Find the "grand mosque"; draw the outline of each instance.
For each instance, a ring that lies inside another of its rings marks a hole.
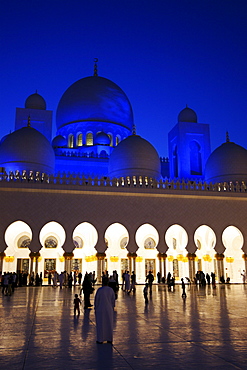
[[[139,137],[134,123],[131,103],[122,89],[109,79],[99,76],[96,62],[93,75],[74,82],[62,95],[56,110],[56,136],[52,137],[53,111],[47,110],[45,99],[36,92],[27,97],[24,107],[16,109],[15,130],[0,140],[0,192],[1,196],[0,249],[0,271],[13,272],[42,273],[46,285],[48,273],[67,271],[95,272],[99,280],[103,272],[116,270],[120,276],[124,270],[135,271],[138,283],[143,283],[150,269],[156,278],[158,272],[165,278],[169,271],[178,282],[181,278],[193,279],[197,271],[216,275],[216,281],[229,278],[232,283],[240,283],[246,270],[247,252],[247,150],[231,141],[227,135],[224,143],[211,152],[209,124],[198,122],[196,111],[187,106],[181,108],[174,126],[168,134],[168,155],[160,158],[154,146],[145,138]]]

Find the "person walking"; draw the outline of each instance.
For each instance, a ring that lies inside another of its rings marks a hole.
[[[154,279],[154,277],[151,271],[149,271],[148,275],[146,277],[146,282],[148,282],[148,283],[150,294],[152,294],[152,286]]]
[[[78,298],[78,294],[75,294],[74,303],[74,315],[76,315],[76,311],[79,317],[80,314],[80,307],[81,301],[79,297]]]
[[[90,295],[93,291],[92,283],[87,272],[86,271],[82,285],[82,289],[84,296],[84,309],[87,309],[93,306],[92,305],[90,302]]]
[[[113,322],[115,302],[115,294],[112,288],[108,286],[108,279],[104,278],[102,281],[102,287],[97,290],[94,301],[95,310],[97,338],[96,343],[101,344],[105,342],[112,344],[113,338]]]
[[[181,277],[182,291],[182,298],[186,298],[186,294],[185,287],[184,279],[182,278]]]

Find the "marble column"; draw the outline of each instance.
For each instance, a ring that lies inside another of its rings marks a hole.
[[[70,274],[71,270],[71,260],[72,260],[74,256],[73,252],[65,252],[63,255],[63,256],[65,259],[65,271],[68,273],[66,274]]]
[[[105,264],[105,260],[106,254],[103,252],[99,252],[96,254],[97,260],[97,282],[101,284],[102,274],[104,270]]]
[[[187,255],[189,262],[189,277],[192,283],[194,282],[194,278],[196,273],[195,270],[195,262],[196,254],[194,253],[188,253]]]

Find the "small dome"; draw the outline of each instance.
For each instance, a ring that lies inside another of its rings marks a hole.
[[[102,131],[98,133],[97,133],[95,141],[95,144],[104,145],[110,145],[111,140],[110,139],[108,135]]]
[[[156,179],[160,179],[161,175],[161,166],[159,157],[157,152],[155,148],[146,140],[137,135],[131,135],[119,143],[110,156],[109,163],[109,176],[113,178],[125,177],[130,176],[139,176],[150,177]]]
[[[232,142],[226,142],[214,150],[209,157],[206,163],[205,170],[205,181],[214,183],[221,182],[235,182],[237,181],[241,183],[242,181],[247,182],[247,150],[244,148]]]
[[[0,145],[0,166],[6,168],[6,172],[19,170],[20,171],[26,170],[27,171],[36,171],[48,173],[53,173],[55,165],[55,156],[53,148],[47,138],[37,130],[31,127],[24,127],[8,135]]]
[[[37,93],[34,93],[27,98],[25,102],[25,108],[27,109],[31,109],[46,110],[46,103],[43,97]]]
[[[197,116],[195,112],[195,111],[190,108],[186,107],[179,113],[178,118],[178,122],[184,122],[197,123]]]
[[[90,76],[81,79],[72,84],[64,93],[59,102],[56,115],[57,129],[67,126],[76,122],[89,122],[93,124],[106,123],[116,125],[120,128],[122,127],[131,131],[133,124],[133,114],[131,105],[126,95],[121,88],[111,81],[105,78],[97,76]]]
[[[61,135],[57,135],[52,141],[52,147],[54,148],[63,147],[67,147],[67,142],[65,138]]]

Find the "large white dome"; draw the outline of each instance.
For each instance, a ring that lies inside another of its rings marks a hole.
[[[244,148],[232,142],[226,142],[214,150],[209,157],[206,163],[205,170],[205,181],[214,183],[221,182],[234,182],[238,181],[240,184],[242,181],[247,182],[247,150]]]
[[[6,136],[5,140],[0,144],[0,166],[5,168],[6,172],[19,170],[20,171],[26,170],[27,171],[36,171],[48,173],[53,173],[55,165],[55,155],[52,146],[45,136],[35,129],[31,127],[24,127]]]
[[[156,150],[148,141],[144,139],[137,135],[131,135],[119,143],[110,156],[109,163],[109,175],[111,178],[115,178],[131,176],[139,176],[150,177],[156,179],[160,179],[161,175],[161,170],[160,159]]]
[[[126,95],[121,88],[111,81],[105,78],[97,76],[88,76],[90,77],[83,78],[72,84],[65,92],[61,98],[58,105],[56,117],[57,125],[58,130],[65,126],[80,122],[103,123],[108,123],[116,125],[120,127],[126,128],[132,131],[133,123],[133,114],[131,105]]]

